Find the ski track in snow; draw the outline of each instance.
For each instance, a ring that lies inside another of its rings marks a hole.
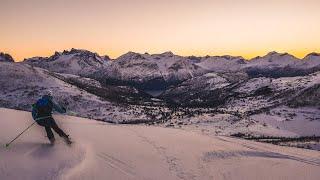
[[[216,138],[222,139],[226,142],[239,144],[240,145],[248,149],[249,150],[239,151],[221,151],[209,152],[205,153],[203,157],[204,161],[208,161],[218,159],[224,159],[236,157],[242,158],[241,157],[247,158],[245,157],[255,157],[270,158],[287,159],[295,161],[297,161],[308,164],[318,166],[320,167],[320,159],[314,159],[306,157],[302,158],[298,157],[300,155],[298,154],[293,153],[287,154],[283,153],[279,153],[268,150],[268,149],[269,148],[259,144],[258,148],[257,145],[252,142],[236,142],[233,140],[231,141],[226,139],[222,137],[218,137]]]
[[[106,153],[101,153],[96,156],[98,156],[103,160],[104,160],[107,165],[116,170],[122,173],[130,178],[132,178],[136,177],[136,175],[134,171],[133,167],[122,161],[111,156]]]
[[[186,172],[182,166],[180,160],[176,157],[170,155],[166,152],[166,148],[157,144],[157,143],[144,136],[138,132],[134,130],[130,129],[133,132],[144,142],[148,144],[154,148],[166,162],[168,164],[168,168],[170,172],[174,173],[179,179],[188,180],[188,179],[193,180],[195,179],[196,175],[193,174],[189,172]]]
[[[90,146],[84,145],[86,146],[80,145],[78,146],[81,146],[84,151],[80,157],[79,162],[72,167],[68,169],[65,173],[62,173],[60,177],[63,180],[67,180],[71,178],[73,176],[79,172],[82,172],[80,171],[85,170],[86,166],[91,159],[92,152],[92,148],[91,150]],[[75,145],[75,141],[72,145],[73,146]]]

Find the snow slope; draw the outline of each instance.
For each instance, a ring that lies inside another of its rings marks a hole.
[[[59,115],[55,117],[59,125],[69,133],[76,142],[70,147],[59,141],[52,147],[47,144],[47,140],[44,136],[44,130],[38,126],[33,127],[19,139],[8,149],[0,148],[0,180],[15,179],[114,179],[120,180],[125,179],[199,179],[203,180],[210,179],[235,179],[239,180],[262,179],[309,179],[319,179],[320,173],[320,152],[272,145],[219,136],[211,137],[191,132],[175,129],[145,126],[120,126],[79,118]],[[30,113],[0,108],[0,124],[2,128],[0,132],[0,144],[4,144],[27,126],[32,123]]]
[[[101,87],[97,81],[92,80],[73,75],[59,74],[52,73],[47,70],[21,63],[16,63],[0,62],[0,107],[24,110],[31,110],[31,106],[38,99],[48,90],[54,91],[54,99],[63,106],[68,106],[68,109],[78,116],[108,121],[113,121],[117,122],[127,120],[141,119],[141,114],[134,115],[130,112],[138,110],[128,110],[128,106],[122,106],[115,101],[111,101],[107,96],[120,99],[123,97],[128,99],[140,92],[135,92],[136,89],[124,87]],[[104,96],[98,94],[102,91]],[[97,91],[97,93],[89,93],[93,91]],[[72,81],[68,83],[65,79]]]

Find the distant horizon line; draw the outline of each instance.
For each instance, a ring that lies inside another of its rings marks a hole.
[[[115,60],[126,54],[130,53],[143,54],[155,55],[159,55],[167,53],[171,53],[174,55],[184,57],[197,57],[201,58],[206,57],[225,57],[223,56],[237,57],[241,58],[247,61],[253,60],[254,59],[263,57],[273,53],[282,54],[286,54],[292,56],[297,59],[302,60],[308,56],[314,54],[319,55],[320,57],[320,52],[316,52],[314,51],[309,53],[305,53],[306,55],[301,58],[287,52],[281,52],[273,50],[263,54],[264,55],[258,55],[251,58],[246,58],[240,55],[231,55],[227,54],[221,55],[208,55],[210,54],[204,55],[181,55],[177,54],[172,51],[164,51],[161,53],[151,53],[147,52],[141,53],[133,51],[127,51],[127,52],[120,55],[115,58],[111,58],[110,57],[108,54],[102,55],[97,52],[85,49],[79,48],[71,48],[69,49],[65,49],[61,51],[54,51],[51,55],[45,56],[35,56],[23,58],[19,60],[16,60],[14,57],[14,62],[22,62],[26,60],[27,59],[40,57],[38,58],[48,58],[52,56],[57,53],[62,53],[66,51],[69,52],[73,50],[79,50],[86,51],[97,54],[97,55],[101,57],[106,56],[110,58],[110,59],[111,60]],[[0,53],[8,54],[12,57],[13,56],[9,53],[4,51],[0,51]]]

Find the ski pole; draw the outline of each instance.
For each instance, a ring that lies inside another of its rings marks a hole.
[[[46,117],[42,117],[35,119],[35,122],[34,122],[25,129],[25,130],[15,137],[15,138],[5,145],[5,147],[9,147],[10,144],[18,138],[26,131],[31,127],[39,120],[45,119],[50,117],[52,116],[44,116]]]
[[[18,138],[26,131],[36,123],[36,121],[34,122],[30,125],[23,131],[12,140],[4,146],[7,147],[5,148],[9,147],[10,144]]]

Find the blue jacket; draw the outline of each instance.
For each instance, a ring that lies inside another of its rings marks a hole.
[[[56,111],[60,113],[65,113],[66,111],[66,109],[54,101],[52,96],[44,95],[43,97],[39,99],[36,103],[32,105],[32,116],[34,120],[38,120],[44,118],[53,116],[52,115],[52,111]]]

